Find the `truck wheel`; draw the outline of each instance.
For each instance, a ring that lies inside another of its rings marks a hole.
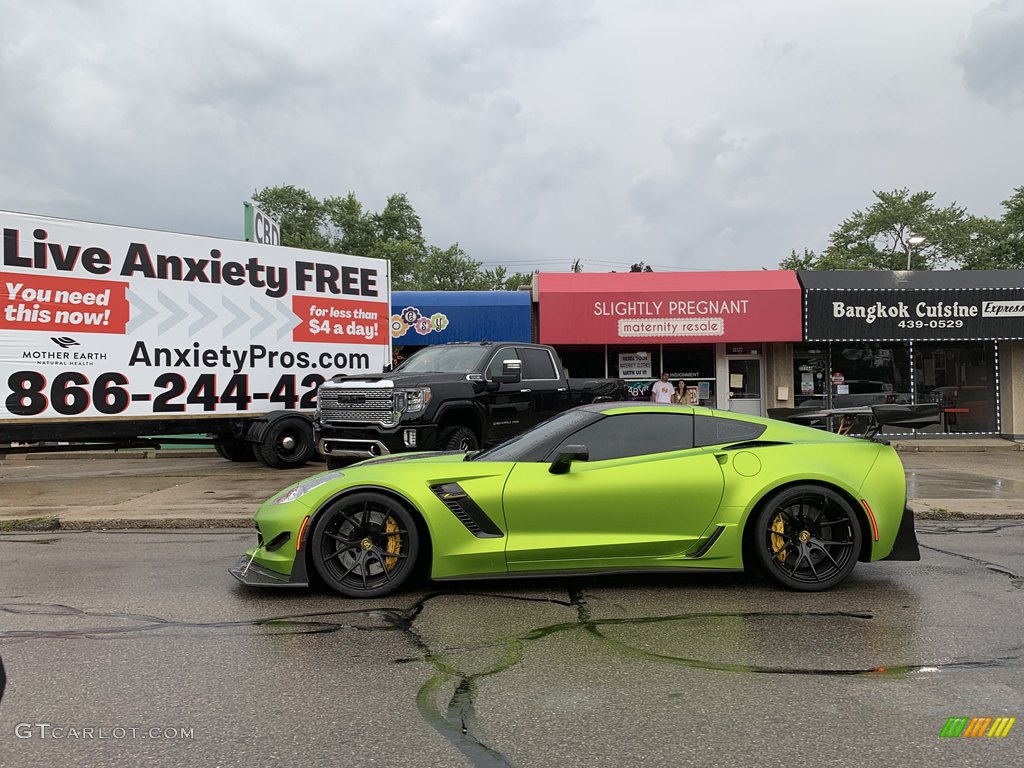
[[[271,468],[286,469],[301,467],[307,463],[315,450],[312,427],[308,421],[298,418],[284,418],[272,423],[265,432],[262,442],[254,444],[255,455],[262,463]]]
[[[466,452],[479,449],[479,442],[474,432],[470,428],[456,426],[442,430],[439,436],[439,446],[443,450]]]
[[[228,439],[216,439],[214,442],[214,447],[217,453],[224,459],[234,462],[251,462],[256,460],[253,444],[247,441],[239,439],[230,438]]]

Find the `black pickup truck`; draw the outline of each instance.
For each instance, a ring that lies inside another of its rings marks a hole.
[[[555,350],[544,345],[513,342],[440,344],[417,351],[391,372],[376,376],[335,376],[319,387],[314,425],[316,445],[332,469],[357,459],[405,451],[446,450],[472,450],[510,438],[555,414],[576,405],[625,399],[625,385],[621,379],[568,379]]]

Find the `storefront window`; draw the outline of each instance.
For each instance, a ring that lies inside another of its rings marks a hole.
[[[627,400],[647,400],[650,396],[650,387],[660,374],[661,359],[659,345],[638,346],[607,346],[607,354],[608,376],[626,379]]]
[[[793,344],[794,383],[794,403],[796,407],[807,406],[824,407],[827,402],[830,380],[829,376],[828,347],[824,344]]]
[[[814,406],[836,408],[858,407],[886,403],[938,403],[941,410],[941,424],[918,431],[928,433],[993,433],[999,431],[996,409],[995,343],[991,341],[948,341],[944,342],[915,342],[903,345],[841,342],[794,345],[794,404],[798,407]],[[887,433],[905,433],[911,430],[887,427],[883,431]],[[911,348],[913,356],[913,387],[911,383],[910,360]]]
[[[918,342],[914,344],[915,384],[917,402],[925,403],[934,402],[940,405],[942,416],[942,431],[951,433],[997,432],[994,341],[978,341],[974,342]]]
[[[686,403],[712,407],[717,407],[715,368],[715,348],[711,345],[699,345],[671,346],[667,345],[662,348],[663,367],[669,374],[671,382],[678,388],[680,382],[685,381],[687,394]]]
[[[831,408],[853,407],[890,403],[910,403],[912,399],[908,347],[902,344],[835,342],[831,346],[831,364],[828,376],[828,382],[832,397]]]
[[[715,379],[715,351],[712,346],[694,346],[685,347],[665,346],[662,353],[664,369],[669,373],[671,378],[683,378],[688,380],[705,379]]]
[[[567,370],[570,377],[592,378],[605,378],[605,362],[603,346],[592,347],[558,347],[557,349],[563,365]]]
[[[906,345],[893,345],[870,343],[837,342],[830,344],[794,344],[794,404],[799,407],[809,406],[839,408],[891,403],[910,403],[911,399],[909,353]]]

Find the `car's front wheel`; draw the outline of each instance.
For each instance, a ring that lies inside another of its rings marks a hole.
[[[819,591],[829,589],[846,579],[856,564],[862,547],[861,530],[855,514],[846,500],[829,488],[811,485],[800,485],[783,489],[766,500],[756,520],[752,540],[754,553],[760,566],[777,582],[788,588],[803,591]]]
[[[357,492],[334,501],[322,514],[311,538],[311,555],[316,572],[330,588],[346,596],[367,598],[383,596],[395,590],[407,580],[413,571],[419,550],[419,535],[414,518],[406,507],[390,497],[374,492]]]

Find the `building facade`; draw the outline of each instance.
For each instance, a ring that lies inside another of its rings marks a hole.
[[[652,382],[666,371],[674,385],[685,381],[688,402],[763,416],[769,407],[793,401],[790,382],[791,343],[801,341],[801,290],[794,271],[759,271],[749,272],[655,273],[540,273],[533,288],[538,311],[538,341],[556,347],[570,376],[621,377],[627,381],[631,399],[648,400]]]
[[[1020,409],[1014,407],[1014,391],[1022,393],[1022,340],[1024,336],[1024,273],[1013,271],[947,271],[901,272],[836,271],[798,273],[804,296],[804,341],[793,346],[793,404],[841,407],[882,403],[938,403],[943,423],[923,431],[945,435],[984,435],[1018,437],[1024,432]]]

